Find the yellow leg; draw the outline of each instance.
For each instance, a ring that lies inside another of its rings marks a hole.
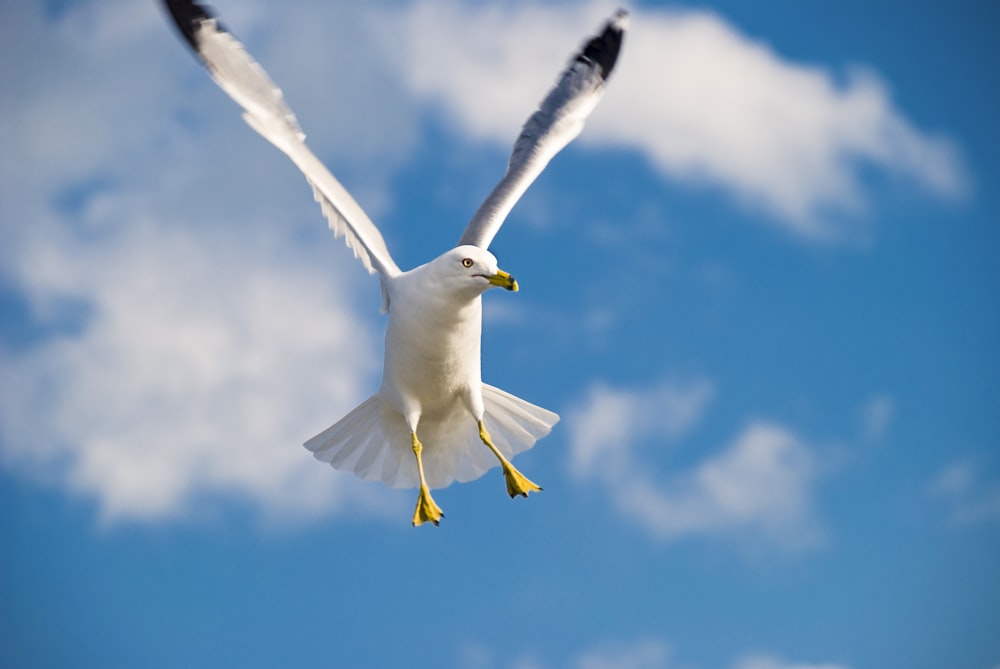
[[[484,444],[490,449],[500,462],[504,475],[509,496],[513,498],[518,495],[527,497],[529,492],[539,492],[542,488],[521,474],[500,452],[493,443],[481,420],[478,424],[480,437]]]
[[[420,483],[418,498],[412,522],[415,527],[429,521],[437,525],[443,516],[442,511],[434,501],[426,484],[421,456],[423,448],[414,431],[411,435],[412,448],[416,458]]]

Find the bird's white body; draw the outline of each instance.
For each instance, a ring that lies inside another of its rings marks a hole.
[[[429,266],[425,265],[389,282],[390,303],[413,305],[404,311],[394,312],[391,307],[385,340],[385,361],[379,397],[412,422],[421,416],[436,414],[449,409],[460,399],[470,411],[482,410],[482,400],[477,388],[481,385],[480,354],[482,311],[481,295],[451,297],[428,290],[422,284],[431,279]]]
[[[413,523],[437,522],[441,515],[427,489],[476,478],[492,466],[502,466],[511,497],[540,489],[511,466],[509,459],[547,435],[559,416],[482,382],[480,360],[482,293],[493,285],[516,291],[516,281],[497,268],[497,261],[487,248],[516,201],[555,155],[582,130],[585,120],[600,99],[606,78],[615,64],[628,17],[622,10],[573,59],[556,84],[525,124],[515,143],[505,175],[467,225],[457,247],[408,272],[401,271],[391,257],[380,232],[353,198],[305,144],[305,136],[282,95],[263,69],[201,4],[188,0],[164,0],[182,34],[222,89],[243,107],[246,122],[290,158],[303,173],[336,236],[341,236],[369,272],[379,274],[385,310],[388,314],[383,375],[379,391],[325,431],[305,443],[318,459],[367,479],[377,479],[393,487],[419,486],[421,490]]]
[[[410,448],[409,433],[414,432],[427,447],[423,455],[428,487],[444,487],[453,481],[470,481],[500,463],[480,444],[477,423],[482,419],[497,448],[508,458],[530,447],[558,421],[557,415],[481,382],[480,356],[482,317],[482,293],[492,285],[485,277],[498,274],[493,254],[477,247],[457,247],[432,262],[396,276],[386,283],[389,304],[382,383],[379,392],[342,420],[305,444],[319,459],[354,472],[363,478],[380,480],[393,487],[411,487],[419,484],[418,470]],[[462,261],[474,261],[472,267],[462,267]]]

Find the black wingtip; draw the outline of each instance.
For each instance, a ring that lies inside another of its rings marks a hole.
[[[164,0],[164,4],[171,15],[178,30],[191,47],[197,52],[199,48],[195,35],[198,27],[204,21],[215,18],[214,13],[207,7],[191,0]]]
[[[607,81],[616,63],[621,47],[624,33],[628,25],[628,12],[623,9],[618,9],[613,17],[605,25],[601,34],[590,39],[576,59],[578,61],[597,64],[601,70],[602,78]]]

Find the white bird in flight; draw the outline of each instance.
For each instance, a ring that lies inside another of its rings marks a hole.
[[[517,292],[516,280],[498,267],[496,259],[487,249],[513,206],[553,157],[581,132],[585,120],[598,103],[617,58],[629,16],[621,9],[573,57],[555,85],[523,126],[514,144],[505,175],[472,218],[455,247],[430,262],[409,271],[401,271],[389,253],[380,232],[348,192],[309,149],[296,118],[265,71],[203,5],[193,1],[164,0],[180,32],[218,85],[244,109],[243,118],[250,126],[289,157],[304,174],[336,237],[340,235],[369,272],[379,274],[383,311],[388,313],[382,382],[379,391],[325,431],[304,443],[317,459],[366,479],[377,479],[392,487],[419,487],[412,524],[438,523],[443,515],[429,490],[476,479],[492,466],[501,465],[510,497],[542,490],[513,466],[509,460],[549,433],[558,415],[482,382],[480,358],[482,317],[481,295],[493,285]]]

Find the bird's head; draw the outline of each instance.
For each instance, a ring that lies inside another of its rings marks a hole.
[[[518,284],[512,276],[498,268],[496,258],[488,251],[477,246],[463,245],[450,250],[434,261],[437,271],[442,279],[454,285],[462,292],[479,294],[494,286],[501,287],[509,291],[518,291]]]

